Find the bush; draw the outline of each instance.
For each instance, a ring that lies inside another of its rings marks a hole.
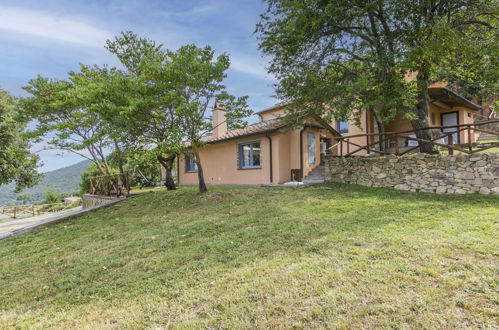
[[[81,173],[81,178],[79,186],[79,191],[80,195],[84,194],[89,193],[89,182],[91,178],[98,176],[102,175],[101,174],[96,165],[92,163],[87,167],[85,171]]]
[[[45,202],[48,204],[53,204],[60,203],[61,201],[61,195],[57,193],[51,191],[47,191],[45,194]]]

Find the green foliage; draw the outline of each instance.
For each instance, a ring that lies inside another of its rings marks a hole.
[[[92,163],[87,167],[85,171],[80,174],[79,192],[81,196],[82,195],[85,194],[89,192],[89,187],[90,179],[98,176],[102,175],[96,165]],[[117,171],[113,169],[111,169],[111,173],[116,173]]]
[[[31,137],[46,138],[51,148],[68,151],[79,155],[94,162],[101,173],[109,174],[109,166],[106,156],[106,150],[114,148],[115,143],[112,135],[113,131],[108,123],[102,119],[95,107],[96,103],[94,99],[96,95],[92,89],[91,81],[95,78],[95,72],[105,75],[107,71],[94,69],[81,65],[81,72],[69,72],[68,80],[52,80],[39,76],[30,82],[24,89],[30,96],[20,101],[24,117],[36,121],[36,128],[30,132]]]
[[[117,73],[115,77],[107,81],[107,89],[110,96],[117,90],[122,97],[108,97],[106,112],[109,120],[113,120],[120,115],[124,120],[118,123],[120,131],[127,132],[126,138],[142,148],[155,145],[155,153],[159,155],[169,152],[181,153],[187,151],[185,142],[202,147],[202,137],[210,133],[213,127],[208,112],[214,105],[216,101],[223,103],[227,111],[226,116],[228,126],[233,128],[245,125],[243,118],[251,114],[246,102],[247,97],[236,97],[229,94],[223,84],[230,62],[228,54],[223,54],[216,57],[213,49],[208,46],[201,48],[194,45],[187,45],[173,51],[156,46],[155,42],[138,36],[129,31],[107,43],[107,48],[118,56],[128,70],[128,74]],[[196,161],[201,174],[200,160],[197,152]]]
[[[45,196],[45,202],[48,204],[56,204],[61,202],[62,200],[61,194],[55,192],[48,190],[50,191],[46,191]]]
[[[326,328],[421,329],[494,328],[497,323],[497,196],[469,195],[463,196],[413,193],[343,184],[330,184],[297,189],[273,187],[213,187],[209,193],[199,195],[194,187],[182,187],[175,191],[159,191],[124,201],[118,204],[2,241],[0,245],[0,311],[0,328],[108,328],[259,329]]]
[[[14,181],[16,185],[16,192],[26,187],[32,186],[40,180],[40,176],[35,169],[38,167],[39,157],[29,152],[30,144],[25,134],[26,121],[19,116],[17,105],[17,100],[5,91],[0,89],[0,185],[8,184]]]
[[[129,173],[130,183],[135,186],[152,186],[158,184],[161,178],[161,169],[157,159],[156,150],[132,149],[127,151],[126,155],[124,156],[125,160],[125,170]]]
[[[312,0],[304,1],[267,0],[268,8],[257,28],[262,52],[272,57],[270,71],[278,77],[277,94],[284,101],[291,102],[290,122],[297,122],[304,116],[322,117],[328,124],[334,119],[358,118],[360,112],[369,110],[373,112],[379,124],[387,123],[398,113],[407,114],[415,127],[428,126],[428,99],[427,88],[430,83],[441,78],[444,70],[448,76],[458,72],[477,72],[475,77],[480,86],[497,84],[496,68],[491,64],[497,61],[497,51],[485,51],[491,57],[485,61],[488,73],[482,75],[476,62],[477,50],[486,44],[497,50],[497,36],[495,29],[497,1],[413,0],[391,1],[386,0],[362,1],[347,0],[334,2]],[[407,72],[418,72],[416,82],[409,82],[405,80]]]
[[[78,187],[80,180],[80,175],[87,167],[90,163],[90,161],[82,161],[82,162],[63,168],[45,173],[39,183],[33,187],[24,189],[18,194],[14,193],[15,186],[11,184],[0,187],[0,205],[6,205],[10,201],[20,203],[17,200],[18,196],[25,195],[30,197],[27,203],[43,203],[44,195],[47,189],[60,192],[64,195],[72,195],[78,191]]]
[[[21,202],[23,205],[27,204],[27,202],[31,200],[31,197],[29,195],[23,194],[18,196],[17,196],[16,200]]]

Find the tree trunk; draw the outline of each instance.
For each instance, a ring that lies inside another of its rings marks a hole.
[[[174,190],[176,189],[176,185],[172,175],[172,169],[176,155],[177,154],[171,154],[169,157],[165,158],[160,155],[157,156],[157,158],[160,163],[165,169],[166,173],[165,184],[168,190]]]
[[[375,120],[377,128],[378,128],[378,133],[381,134],[385,133],[385,128],[383,123],[379,118],[375,111],[372,111],[371,109],[371,113],[373,113],[374,120]],[[388,141],[381,141],[386,137],[382,135],[379,135],[378,139],[379,151],[384,151],[387,149],[387,145]]]
[[[411,124],[414,130],[429,127],[429,122],[428,118],[429,110],[429,99],[428,88],[429,84],[427,79],[418,77],[418,102],[412,111],[416,118],[411,119]],[[429,143],[419,142],[419,148],[421,153],[433,154],[437,152],[433,149],[433,144]],[[415,131],[416,138],[427,140],[432,140],[432,133],[430,129],[421,130]]]
[[[198,146],[194,143],[192,143],[193,148],[196,160],[195,160],[197,165],[198,171],[198,184],[199,192],[203,193],[208,191],[207,187],[205,183],[203,169],[200,160],[199,151]]]
[[[123,153],[120,148],[116,139],[114,139],[115,148],[118,155],[117,154],[118,165],[120,173],[120,174],[124,174],[123,157]]]

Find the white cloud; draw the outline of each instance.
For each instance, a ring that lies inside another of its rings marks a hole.
[[[250,58],[238,56],[231,56],[231,68],[235,70],[253,75],[265,79],[269,80],[273,80],[275,78],[269,73],[268,73],[265,67],[267,63],[263,59],[259,58],[259,60],[255,58]]]
[[[9,31],[26,34],[35,37],[39,37],[86,46],[97,47],[103,47],[105,40],[112,37],[112,33],[94,26],[80,19],[72,17],[64,17],[47,12],[38,11],[17,7],[11,7],[0,5],[0,30],[4,30]]]

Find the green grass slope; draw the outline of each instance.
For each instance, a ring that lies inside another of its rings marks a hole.
[[[13,184],[2,186],[0,186],[0,205],[5,205],[10,202],[15,202],[18,195],[27,195],[31,197],[29,203],[39,201],[43,199],[46,192],[51,191],[61,193],[72,193],[78,191],[80,180],[80,174],[85,171],[90,163],[91,162],[86,160],[67,167],[52,171],[46,173],[39,184],[33,187],[24,190],[17,194],[14,191],[15,188]],[[18,202],[19,205],[22,202]]]
[[[173,192],[162,191],[141,196],[93,213],[20,236],[0,241],[0,328],[181,328],[211,329],[301,328],[474,328],[499,326],[497,281],[498,269],[498,198],[493,196],[449,196],[417,194],[345,185],[320,185],[298,189],[223,187],[210,188],[210,193],[199,195],[192,187],[183,187]]]

